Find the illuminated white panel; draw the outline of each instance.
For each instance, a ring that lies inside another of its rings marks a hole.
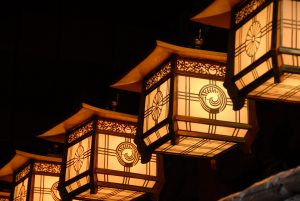
[[[235,112],[232,107],[232,102],[226,90],[223,86],[223,81],[211,80],[201,78],[182,76],[177,76],[177,87],[178,91],[176,97],[177,95],[177,114],[181,116],[192,117],[223,121],[230,122],[243,123],[248,124],[248,105],[247,101],[241,109]]]
[[[34,178],[33,200],[34,201],[61,201],[60,196],[57,188],[58,184],[59,178],[58,176],[53,176],[39,175],[35,175]]]
[[[90,136],[72,146],[68,148],[66,170],[65,181],[67,181],[82,173],[87,171],[90,167],[91,147],[92,141],[92,137]]]
[[[171,145],[169,141],[158,148],[157,148],[155,152],[160,153],[168,153],[184,155],[190,155],[202,157],[212,157],[236,145],[236,143],[220,141],[216,140],[211,140],[200,138],[196,138],[179,136],[179,143],[176,145]]]
[[[156,161],[156,155],[152,155],[151,161],[148,163],[142,164],[140,160],[140,156],[137,149],[136,145],[134,143],[132,138],[123,137],[104,134],[99,133],[98,135],[97,164],[97,168],[102,169],[108,170],[112,170],[124,172],[133,173],[144,175],[156,176],[157,172],[156,171],[157,166]]]
[[[145,138],[144,139],[145,144],[148,146],[169,133],[169,125],[167,124],[156,131],[152,133],[148,136]]]
[[[144,119],[143,127],[143,131],[144,133],[155,126],[156,125],[167,118],[169,110],[169,104],[170,84],[170,79],[168,79],[160,85],[155,89],[150,92],[145,98]]]
[[[246,68],[255,61],[267,53],[271,48],[272,30],[271,32],[272,27],[273,7],[273,2],[257,14],[251,19],[239,28],[235,33],[235,44],[234,67],[234,75],[238,74],[241,71]]]

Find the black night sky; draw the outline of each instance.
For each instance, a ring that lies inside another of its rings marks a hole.
[[[154,49],[157,40],[188,47],[192,47],[194,37],[198,34],[199,27],[203,30],[205,42],[202,49],[226,52],[228,43],[228,31],[199,24],[189,19],[210,3],[210,0],[190,0],[178,2],[170,0],[136,1],[101,1],[39,0],[15,1],[1,2],[0,9],[0,70],[1,103],[0,166],[4,165],[13,155],[15,149],[44,154],[53,150],[52,145],[35,137],[62,121],[77,111],[84,102],[100,108],[111,109],[111,102],[119,96],[118,111],[133,114],[138,114],[139,94],[131,93],[110,88],[109,86],[117,81],[142,60]],[[161,201],[210,201],[240,190],[259,180],[279,171],[294,167],[300,163],[299,148],[300,137],[298,122],[300,109],[299,105],[258,101],[256,110],[260,128],[251,153],[246,154],[237,148],[219,158],[215,168],[211,168],[209,160],[196,158],[165,156],[165,185],[160,197]],[[1,184],[3,188],[7,184]]]

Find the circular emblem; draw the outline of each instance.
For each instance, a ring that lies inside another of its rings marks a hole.
[[[26,199],[26,191],[24,183],[22,183],[22,185],[19,191],[18,198],[19,196],[19,201],[25,201]]]
[[[122,166],[128,167],[132,167],[137,164],[139,160],[139,156],[138,151],[136,147],[133,143],[127,142],[123,142],[119,144],[116,149],[116,155],[119,162]]]
[[[153,109],[151,115],[152,115],[152,119],[155,121],[157,121],[161,113],[163,104],[163,95],[161,91],[157,91],[157,92],[154,97],[153,100],[152,105]]]
[[[57,201],[61,201],[59,194],[59,192],[57,188],[58,188],[58,184],[59,182],[58,181],[54,183],[51,188],[51,195],[53,199],[53,200]]]
[[[226,95],[222,89],[216,85],[208,84],[201,88],[201,89],[199,92],[199,97],[200,103],[204,110],[205,110],[210,113],[214,113],[215,114],[220,112],[224,110],[226,106],[227,102]]]
[[[80,172],[79,171],[81,168],[83,164],[84,156],[84,148],[81,144],[77,149],[75,153],[74,160],[74,162],[73,167],[76,172]]]
[[[246,46],[246,53],[249,57],[253,57],[257,51],[260,45],[261,37],[262,37],[261,28],[261,24],[257,21],[255,21],[249,28],[248,32],[247,32],[245,44]]]

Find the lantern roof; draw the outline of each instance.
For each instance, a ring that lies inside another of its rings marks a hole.
[[[0,180],[3,181],[12,182],[14,172],[21,167],[27,162],[32,159],[46,161],[56,162],[60,162],[63,160],[59,157],[55,156],[51,156],[39,155],[22,151],[18,150],[16,150],[15,156],[4,166],[0,169]]]
[[[102,117],[103,118],[107,118],[125,121],[136,122],[137,122],[137,116],[128,114],[121,113],[113,111],[102,109],[83,103],[81,109],[70,117],[60,123],[47,131],[37,136],[41,138],[51,141],[62,143],[64,143],[65,136],[66,132],[67,132],[82,123],[88,120],[94,116]]]
[[[193,21],[213,26],[229,29],[230,25],[230,18],[231,14],[230,13],[232,8],[239,3],[243,1],[241,0],[215,0],[215,1],[202,11],[190,19]]]
[[[225,53],[196,49],[179,46],[160,41],[156,41],[157,44],[154,50],[142,61],[128,73],[120,80],[112,85],[110,86],[118,89],[125,90],[135,92],[141,92],[142,88],[142,82],[143,78],[156,68],[168,58],[173,54],[178,54],[176,55],[191,57],[196,58],[207,59],[222,62],[226,62],[227,58],[227,54]]]

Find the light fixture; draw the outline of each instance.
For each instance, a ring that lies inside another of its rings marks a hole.
[[[34,201],[38,200],[51,201],[61,201],[59,193],[57,189],[58,184],[61,165],[61,158],[57,157],[49,156],[43,156],[29,153],[17,150],[15,155],[8,164],[5,165],[0,171],[0,177],[6,178],[12,177],[13,188],[10,199],[12,201]]]
[[[181,47],[158,41],[157,46],[150,55],[118,82],[111,86],[113,87],[125,90],[138,91],[142,91],[140,112],[138,126],[138,130],[135,141],[142,156],[142,161],[147,162],[153,152],[175,154],[204,157],[213,157],[235,146],[239,143],[243,143],[248,139],[248,143],[252,142],[254,135],[254,131],[251,136],[250,131],[255,129],[254,115],[253,102],[247,101],[240,110],[236,111],[232,110],[232,102],[223,86],[223,82],[226,71],[226,53],[220,53]]]
[[[142,164],[136,146],[133,141],[136,131],[137,116],[100,109],[83,103],[81,110],[63,122],[38,137],[50,140],[59,141],[61,135],[65,135],[65,150],[62,165],[62,170],[59,188],[63,200],[131,200],[143,197],[149,194],[154,197],[158,196],[162,185],[162,176],[163,172],[162,159],[153,153],[150,163]]]
[[[231,18],[228,59],[228,70],[226,74],[225,85],[232,100],[235,110],[240,109],[243,105],[245,98],[273,100],[284,102],[300,102],[300,40],[299,36],[300,32],[298,26],[300,21],[299,14],[300,2],[293,0],[282,0],[278,1],[268,0],[248,0],[244,1],[238,0],[227,0],[222,3],[231,3],[228,8],[219,6],[220,0],[213,3],[203,12],[194,17],[195,20],[213,25],[218,25],[217,21],[221,20],[216,13],[227,13],[227,11],[231,11]],[[206,18],[204,13],[208,13],[213,10],[219,10],[214,14]]]

